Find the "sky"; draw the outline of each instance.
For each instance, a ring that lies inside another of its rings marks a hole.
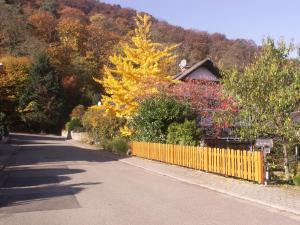
[[[250,39],[254,40],[257,44],[261,44],[263,38],[269,36],[278,40],[283,38],[287,41],[293,41],[296,45],[300,44],[300,31],[299,27],[300,23],[300,0],[180,0],[102,0],[102,2],[114,4],[118,4],[124,7],[130,8],[149,13],[159,19],[181,27],[195,29],[212,33],[217,32],[225,34],[229,38],[235,39],[240,38]]]

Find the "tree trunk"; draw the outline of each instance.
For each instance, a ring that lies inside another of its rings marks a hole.
[[[283,147],[284,161],[284,165],[285,179],[287,180],[291,179],[290,178],[288,163],[288,157],[287,144],[284,144]]]

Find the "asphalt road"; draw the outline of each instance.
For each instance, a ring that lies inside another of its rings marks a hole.
[[[15,135],[14,142],[19,143],[21,147],[5,171],[1,173],[0,220],[0,225],[202,225],[215,225],[219,224],[226,225],[275,225],[279,224],[286,225],[299,225],[300,222],[296,216],[234,198],[193,185],[147,171],[121,162],[113,155],[103,152],[83,149],[69,145],[61,138],[53,136]]]

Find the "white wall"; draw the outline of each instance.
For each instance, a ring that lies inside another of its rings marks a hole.
[[[188,80],[197,80],[214,81],[218,81],[218,78],[206,68],[205,67],[201,67],[191,73],[188,77]]]

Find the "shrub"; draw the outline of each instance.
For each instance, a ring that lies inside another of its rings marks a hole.
[[[85,132],[86,131],[84,127],[82,126],[76,126],[78,127],[74,127],[73,131],[76,132],[80,133],[81,132]]]
[[[71,119],[71,121],[67,122],[65,127],[67,131],[83,132],[84,130],[84,128],[82,124],[80,119],[76,118],[77,119]]]
[[[173,144],[192,145],[194,146],[197,145],[200,135],[201,137],[202,131],[198,128],[197,127],[195,121],[184,120],[186,121],[183,123],[173,123],[168,127],[167,142],[168,143]]]
[[[129,147],[127,138],[122,137],[118,136],[111,139],[104,139],[103,142],[103,148],[106,150],[114,152],[126,154],[127,151]]]
[[[299,184],[300,186],[300,174],[299,174],[293,177],[293,183],[298,186]]]
[[[7,136],[9,132],[8,133],[8,129],[7,125],[8,127],[7,119],[6,115],[4,113],[0,112],[0,140],[1,140],[3,136]]]
[[[104,149],[108,151],[113,151],[113,143],[112,139],[103,139],[101,144]]]
[[[127,139],[126,139],[122,137],[115,137],[112,142],[113,150],[114,151],[120,153],[126,153],[129,147]]]
[[[138,109],[137,113],[129,123],[135,132],[134,137],[135,140],[144,141],[158,142],[165,143],[167,138],[167,132],[169,125],[175,122],[181,123],[185,121],[185,119],[191,119],[195,118],[195,115],[189,104],[181,103],[171,97],[166,96],[158,96],[148,99],[144,100],[140,105]]]
[[[120,127],[124,126],[125,122],[125,120],[113,116],[107,115],[105,115],[103,111],[96,109],[91,108],[87,110],[82,119],[82,122],[84,127],[89,134],[92,139],[97,142],[102,142],[107,139],[113,139],[113,137],[121,135],[120,134]]]

